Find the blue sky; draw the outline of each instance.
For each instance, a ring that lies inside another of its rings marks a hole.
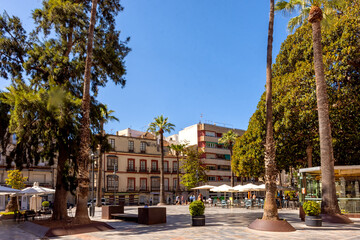
[[[106,131],[114,133],[118,130],[128,128],[145,131],[149,122],[155,117],[162,114],[176,125],[175,132],[200,121],[210,123],[226,124],[227,127],[246,129],[250,118],[254,112],[261,95],[265,89],[266,75],[266,55],[269,1],[223,0],[122,0],[121,3],[125,9],[117,18],[117,26],[122,32],[122,38],[131,37],[129,45],[132,49],[126,59],[127,83],[124,88],[109,83],[106,88],[100,89],[99,100],[106,103],[121,121],[108,123]],[[5,10],[11,15],[19,16],[28,31],[33,28],[31,14],[33,9],[41,6],[41,0],[0,0],[1,12]],[[288,19],[279,14],[275,15],[273,62],[288,33],[286,27]],[[3,89],[10,83],[0,78],[0,88]]]

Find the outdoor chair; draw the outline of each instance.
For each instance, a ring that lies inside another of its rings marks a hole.
[[[247,208],[251,208],[252,206],[252,201],[253,200],[249,199],[245,201],[245,207]]]
[[[221,207],[224,208],[228,206],[228,205],[225,200],[222,200],[221,203]]]

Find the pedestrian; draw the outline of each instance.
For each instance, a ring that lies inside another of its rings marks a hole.
[[[184,196],[182,194],[181,199],[181,205],[183,205],[184,201]]]
[[[152,197],[150,197],[150,206],[152,206],[152,201],[153,203],[152,198]]]

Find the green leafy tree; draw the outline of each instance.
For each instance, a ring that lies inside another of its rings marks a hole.
[[[229,132],[223,134],[222,136],[218,141],[219,143],[224,145],[224,146],[230,150],[230,159],[232,163],[233,148],[233,144],[234,145],[238,136],[236,133],[231,130],[227,131]],[[231,162],[231,187],[234,187],[234,172],[232,168],[233,168],[232,165],[233,165]],[[231,195],[232,199],[234,199],[234,195],[232,192]]]
[[[51,93],[47,93],[48,99],[57,99],[58,114],[48,111],[44,104],[36,104],[26,101],[17,101],[10,104],[13,127],[11,131],[16,133],[18,140],[17,144],[9,160],[14,159],[20,167],[23,163],[22,159],[32,163],[40,159],[40,155],[51,162],[57,159],[57,175],[53,219],[63,219],[67,217],[66,204],[66,193],[63,170],[67,161],[77,167],[76,159],[78,154],[79,136],[80,108],[79,101],[83,96],[83,87],[82,83],[84,78],[87,36],[89,27],[90,1],[81,2],[77,1],[43,1],[43,8],[33,10],[33,17],[35,24],[35,30],[28,35],[23,28],[19,18],[8,16],[5,12],[0,18],[0,46],[2,50],[0,54],[0,77],[10,79],[13,86],[13,95],[25,96],[30,92],[33,96],[40,89],[48,90],[55,89],[60,93],[60,97],[52,97]],[[115,16],[123,9],[117,0],[99,0],[98,11],[94,33],[93,62],[90,73],[92,96],[90,100],[92,112],[100,105],[95,99],[98,93],[98,88],[105,86],[109,79],[116,84],[125,85],[125,74],[124,59],[130,50],[126,45],[128,40],[120,42],[120,32],[115,29]],[[99,119],[90,114],[91,130],[99,127]],[[40,152],[36,147],[44,143]],[[21,99],[21,97],[14,97],[14,99]],[[21,118],[22,122],[15,119]],[[61,99],[72,99],[70,101]]]
[[[277,10],[293,11],[296,7],[300,7],[300,14],[289,22],[289,28],[292,29],[296,26],[304,24],[306,19],[312,24],[313,42],[314,64],[316,86],[316,94],[318,114],[319,126],[320,150],[321,163],[322,169],[321,173],[322,191],[322,212],[325,214],[333,214],[340,213],[341,214],[336,195],[334,169],[334,161],[331,128],[329,114],[329,103],[325,78],[322,43],[321,28],[321,23],[324,13],[327,18],[332,20],[331,14],[336,16],[337,12],[336,9],[342,1],[334,0],[323,1],[319,0],[309,0],[297,1],[293,0],[287,1],[282,0],[277,3]]]
[[[15,189],[20,189],[24,188],[25,184],[24,183],[27,179],[27,177],[22,177],[22,175],[20,171],[18,170],[9,170],[8,172],[7,170],[8,177],[9,178],[5,179],[5,183]],[[5,210],[5,212],[14,212],[18,210],[19,210],[18,201],[17,196],[10,196],[10,200]]]
[[[179,195],[180,191],[180,164],[179,160],[180,156],[184,151],[187,144],[171,144],[168,148],[174,152],[177,159],[177,182],[176,191],[176,195]]]
[[[174,130],[175,125],[169,122],[168,123],[168,118],[164,118],[162,114],[161,116],[154,118],[154,122],[151,122],[148,127],[147,131],[150,132],[154,133],[156,136],[160,135],[160,149],[161,153],[160,170],[160,195],[159,204],[162,205],[166,204],[165,201],[164,180],[164,149],[163,134],[166,132],[170,133],[170,132]]]
[[[187,147],[184,152],[185,156],[185,157],[181,159],[181,169],[183,170],[184,174],[182,174],[181,179],[181,184],[183,185],[189,190],[194,187],[198,186],[199,183],[206,183],[207,181],[206,169],[203,164],[201,160],[201,157],[203,153],[198,151],[196,148],[192,147]]]

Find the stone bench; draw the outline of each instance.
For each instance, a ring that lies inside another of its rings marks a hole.
[[[102,206],[102,219],[106,219],[108,220],[113,218],[112,215],[113,214],[123,214],[124,212],[124,205],[104,205],[106,206]]]
[[[166,223],[166,208],[164,207],[139,207],[138,210],[138,223],[141,224],[151,225],[154,224]]]

